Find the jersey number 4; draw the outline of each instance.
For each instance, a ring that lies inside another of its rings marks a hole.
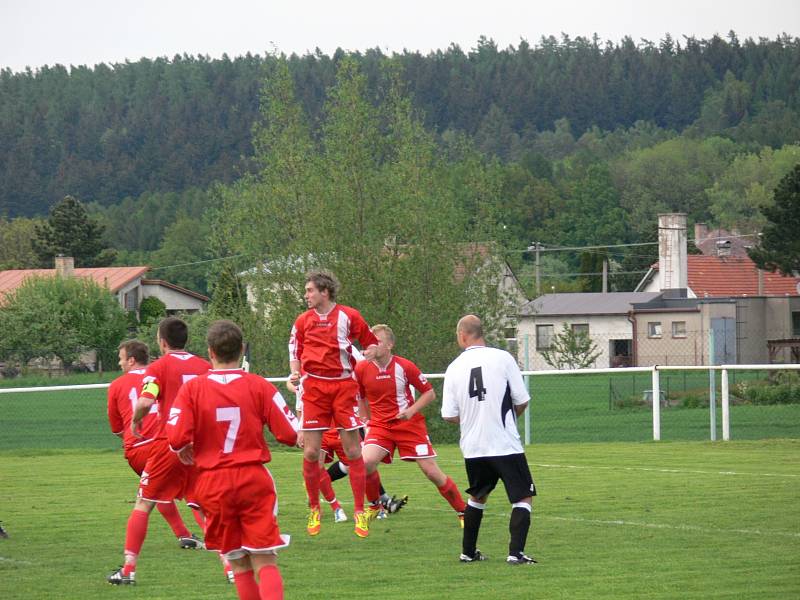
[[[476,367],[471,369],[468,387],[468,390],[470,398],[476,398],[480,401],[484,401],[486,394],[486,388],[484,387],[481,367]]]
[[[230,453],[232,452],[240,424],[240,411],[239,407],[225,407],[216,409],[216,418],[217,422],[228,422],[229,424],[223,448],[223,453]]]

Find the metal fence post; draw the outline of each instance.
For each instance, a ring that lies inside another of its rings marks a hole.
[[[722,369],[721,382],[721,390],[722,396],[721,400],[722,406],[722,435],[723,441],[730,441],[730,435],[729,404],[729,390],[728,369]]]
[[[716,378],[714,369],[709,369],[709,398],[710,420],[710,437],[711,441],[716,441],[717,437],[716,432]],[[713,367],[715,360],[715,340],[714,329],[709,329],[709,365]]]
[[[658,442],[661,438],[660,433],[660,391],[659,374],[657,366],[652,366],[652,396],[653,418],[653,439]]]

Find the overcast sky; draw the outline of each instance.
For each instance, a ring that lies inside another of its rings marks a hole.
[[[378,47],[387,52],[409,50],[431,51],[455,43],[468,51],[481,35],[494,39],[501,47],[518,44],[521,38],[534,45],[543,35],[598,36],[616,42],[626,35],[658,42],[668,32],[678,41],[685,35],[704,38],[734,30],[740,38],[775,37],[782,33],[798,36],[800,25],[800,0],[561,0],[401,1],[359,0],[295,1],[239,0],[0,0],[0,67],[17,71],[57,63],[68,65],[108,63],[184,53],[234,57],[249,52],[259,54],[270,51],[306,53],[318,48],[330,55],[338,46],[351,51]]]

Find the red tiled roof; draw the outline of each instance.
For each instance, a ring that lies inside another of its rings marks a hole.
[[[75,268],[73,272],[76,277],[92,278],[97,284],[108,288],[114,294],[126,285],[137,278],[143,276],[149,268],[145,266],[128,267],[80,268]],[[50,277],[55,275],[55,269],[25,269],[23,270],[12,270],[0,271],[0,296],[5,295],[20,286],[24,280],[31,276]]]
[[[758,271],[754,262],[748,257],[724,257],[701,255],[688,255],[688,285],[698,298],[709,297],[758,296]],[[765,271],[763,275],[763,296],[799,296],[800,277],[790,277]]]

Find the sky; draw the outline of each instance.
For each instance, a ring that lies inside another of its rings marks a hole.
[[[306,54],[318,48],[329,55],[338,47],[352,51],[378,47],[386,53],[416,50],[426,53],[455,43],[465,50],[475,47],[480,35],[494,40],[500,47],[517,46],[522,38],[535,45],[542,36],[591,36],[596,33],[603,40],[619,41],[624,36],[658,42],[667,33],[680,42],[684,35],[706,38],[734,30],[740,39],[778,36],[784,32],[796,37],[800,32],[800,0],[550,0],[546,2],[535,0],[426,0],[378,0],[276,1],[260,0],[0,0],[0,67],[15,71],[55,64],[74,65],[121,62],[179,54],[207,55],[213,58],[270,52]]]

